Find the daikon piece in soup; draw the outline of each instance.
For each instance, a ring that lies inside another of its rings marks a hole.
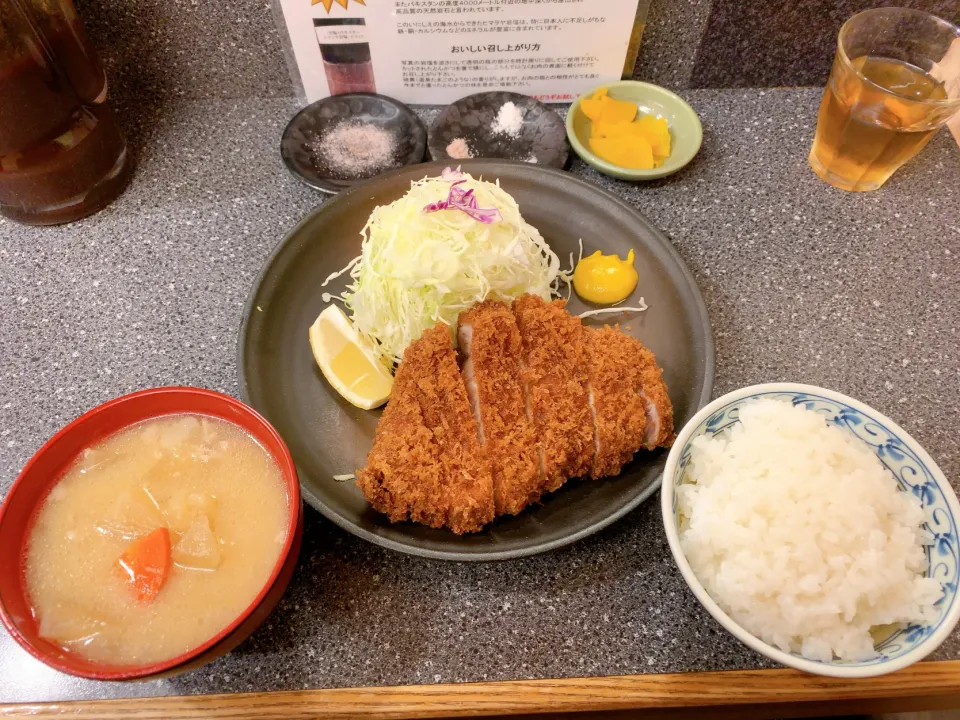
[[[113,664],[148,664],[172,659],[207,642],[236,620],[261,592],[277,564],[286,540],[289,516],[286,488],[279,467],[270,454],[238,425],[203,415],[172,415],[148,420],[120,431],[83,452],[43,501],[27,540],[26,586],[42,636],[89,660]]]

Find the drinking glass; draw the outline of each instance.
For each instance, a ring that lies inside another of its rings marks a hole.
[[[107,82],[103,67],[84,31],[71,0],[0,0],[0,214],[26,224],[55,224],[73,221],[103,208],[123,190],[131,176],[133,164],[107,99]]]
[[[815,137],[809,157],[810,166],[821,179],[843,190],[867,191],[879,188],[897,169],[920,151],[932,137],[960,108],[960,78],[953,68],[960,50],[960,28],[925,12],[902,8],[879,8],[862,12],[849,19],[840,30],[836,55],[819,111]]]

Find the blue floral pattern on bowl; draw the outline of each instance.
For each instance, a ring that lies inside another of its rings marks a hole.
[[[671,487],[673,491],[684,481],[690,459],[692,440],[698,436],[719,434],[739,422],[740,407],[762,397],[789,402],[821,414],[828,423],[845,429],[867,445],[895,477],[901,490],[911,493],[919,499],[926,514],[925,528],[934,539],[926,549],[929,565],[925,574],[941,582],[945,593],[936,605],[938,616],[936,621],[928,625],[910,625],[897,630],[876,644],[879,657],[861,662],[834,660],[828,664],[852,667],[868,667],[894,660],[909,652],[935,632],[947,616],[957,599],[958,577],[960,573],[960,542],[955,518],[945,495],[934,473],[894,428],[865,411],[835,399],[808,392],[771,391],[761,392],[734,400],[711,413],[692,431],[679,456]],[[678,504],[674,501],[674,522],[680,527]]]

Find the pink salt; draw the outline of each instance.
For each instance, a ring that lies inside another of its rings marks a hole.
[[[314,150],[330,169],[337,169],[353,174],[366,173],[393,165],[393,159],[396,148],[396,139],[393,133],[377,125],[341,122],[323,135],[314,146]]]
[[[454,138],[446,147],[446,151],[449,156],[454,159],[467,159],[473,157],[472,151],[464,138]]]

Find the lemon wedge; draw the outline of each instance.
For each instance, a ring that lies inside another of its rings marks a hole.
[[[373,409],[386,402],[392,392],[393,376],[376,356],[371,345],[362,339],[344,313],[337,306],[331,305],[323,311],[309,329],[309,339],[314,358],[328,382],[350,403],[362,409]]]

